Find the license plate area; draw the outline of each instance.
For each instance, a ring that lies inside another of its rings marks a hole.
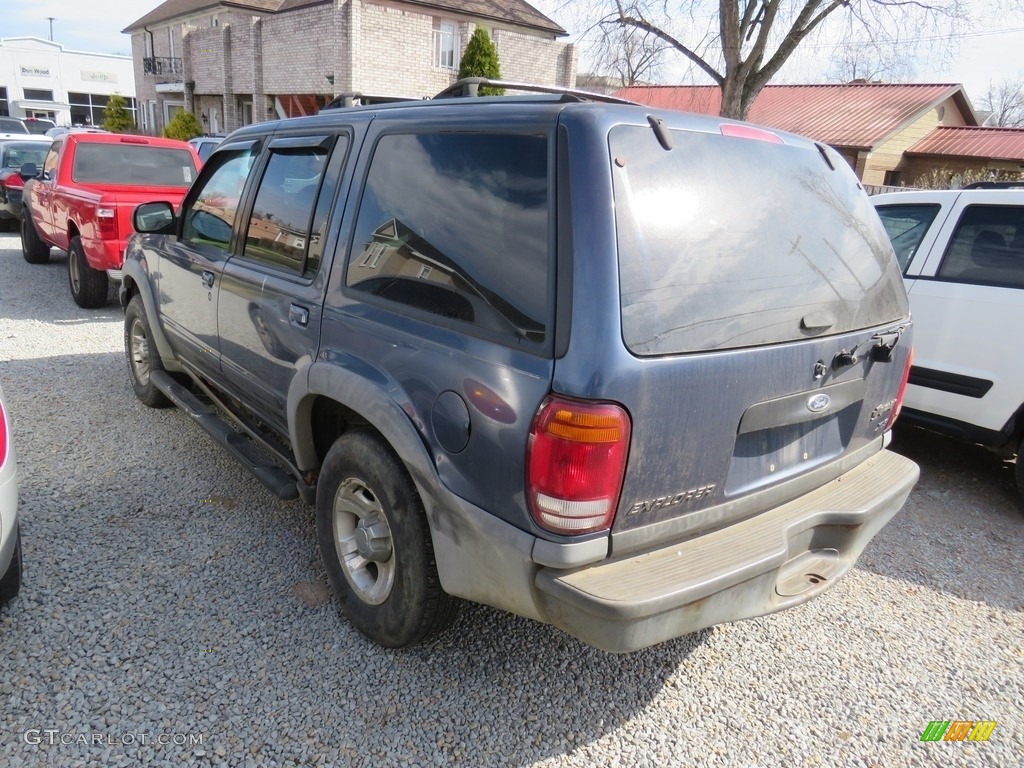
[[[841,410],[818,418],[793,424],[776,425],[744,433],[737,436],[727,478],[725,492],[726,496],[743,494],[787,479],[828,462],[841,455],[851,440],[860,410],[860,403],[851,403]]]

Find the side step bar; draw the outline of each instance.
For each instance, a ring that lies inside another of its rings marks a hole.
[[[152,371],[151,379],[155,386],[196,422],[269,490],[282,500],[290,500],[298,497],[299,493],[295,478],[283,470],[248,438],[234,429],[212,408],[202,402],[185,387],[176,381],[166,371]]]

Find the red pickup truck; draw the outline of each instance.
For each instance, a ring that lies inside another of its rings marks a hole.
[[[137,204],[162,199],[177,207],[202,164],[194,148],[184,142],[168,139],[104,133],[69,133],[53,141],[40,170],[30,163],[22,166],[20,175],[26,179],[21,224],[23,256],[30,264],[46,263],[52,245],[68,252],[69,286],[77,305],[87,308],[101,307],[107,300],[108,276],[119,281],[126,239],[133,232],[132,214]]]

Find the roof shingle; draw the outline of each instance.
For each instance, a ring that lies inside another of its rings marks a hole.
[[[977,125],[977,119],[962,87],[954,84],[894,84],[852,83],[841,85],[768,85],[758,94],[748,114],[748,120],[809,137],[836,147],[870,149],[920,115],[951,97],[956,100],[967,123]],[[617,91],[617,96],[661,108],[718,115],[720,107],[720,89],[716,86],[633,86]]]

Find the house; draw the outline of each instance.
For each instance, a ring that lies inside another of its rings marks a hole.
[[[365,103],[398,97],[421,98],[432,96],[454,82],[464,48],[477,25],[485,27],[497,49],[504,79],[571,86],[575,83],[575,49],[563,40],[567,31],[522,0],[212,0],[167,0],[122,31],[131,35],[143,131],[158,134],[178,109],[192,110],[211,134],[267,119],[312,114],[336,96]]]
[[[912,185],[916,179],[936,169],[952,175],[967,170],[1020,171],[1024,166],[1024,131],[982,127],[963,86],[952,84],[907,84],[851,83],[838,85],[767,85],[754,101],[748,114],[749,121],[806,136],[830,145],[846,159],[865,185]],[[635,86],[618,90],[617,96],[664,109],[719,114],[720,90],[713,86]]]
[[[128,111],[135,117],[135,87],[132,60],[128,57],[69,50],[60,44],[34,36],[0,38],[0,116],[46,118],[59,125],[88,124],[99,125],[103,122],[105,108],[110,96],[116,93],[124,97]]]

